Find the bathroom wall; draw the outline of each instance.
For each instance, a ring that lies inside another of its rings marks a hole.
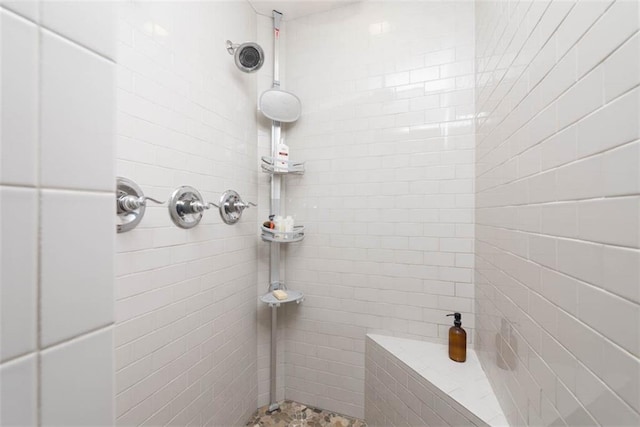
[[[639,107],[640,58],[638,1],[501,2],[479,2],[476,7],[477,96],[476,195],[476,346],[511,425],[592,425],[623,426],[640,425],[640,287],[640,176]]]
[[[257,219],[255,209],[249,209],[235,226],[224,225],[216,209],[205,212],[202,222],[190,231],[175,227],[165,206],[150,205],[138,229],[117,236],[115,353],[116,357],[116,413],[118,425],[146,425],[189,424],[241,425],[257,407],[256,294]],[[147,195],[165,201],[178,186],[189,185],[199,190],[207,201],[217,201],[226,189],[235,189],[247,201],[257,200],[256,75],[240,73],[225,48],[225,41],[243,42],[256,39],[256,15],[247,2],[139,2],[121,3],[118,54],[118,115],[117,174],[135,180]]]
[[[286,178],[286,212],[307,228],[305,241],[286,247],[286,285],[306,293],[304,304],[286,307],[285,397],[362,418],[363,414],[365,333],[370,332],[444,341],[451,322],[445,315],[454,311],[463,312],[463,323],[470,332],[474,329],[472,272],[473,264],[474,148],[473,43],[474,5],[470,2],[363,2],[287,22],[287,88],[299,96],[304,110],[300,120],[288,128],[286,139],[292,160],[307,162],[305,176]]]
[[[111,425],[114,419],[113,364],[114,219],[113,210],[115,124],[115,28],[114,9],[110,3],[92,2],[90,6],[70,2],[2,1],[0,5],[1,102],[0,189],[0,425],[12,426],[55,425]]]

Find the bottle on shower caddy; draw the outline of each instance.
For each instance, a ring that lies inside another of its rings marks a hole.
[[[449,345],[448,350],[450,359],[457,362],[466,362],[466,348],[467,344],[466,339],[466,331],[461,326],[461,313],[455,312],[446,316],[454,316],[454,325],[449,330]]]
[[[277,232],[281,232],[285,231],[285,226],[284,219],[282,216],[278,215],[274,217],[272,221],[273,223],[273,230]],[[278,239],[278,240],[282,238],[282,235],[276,233],[273,238]]]
[[[277,146],[275,162],[275,170],[279,172],[287,172],[289,169],[289,148],[284,142],[284,138]]]
[[[294,220],[292,216],[288,216],[283,220],[284,224],[284,231],[288,233],[289,233],[293,232],[294,228]]]

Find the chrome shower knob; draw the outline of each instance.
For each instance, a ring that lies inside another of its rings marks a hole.
[[[210,208],[210,204],[204,202],[202,197],[198,190],[189,186],[183,186],[176,189],[172,194],[170,198],[168,207],[171,218],[175,225],[181,228],[188,229],[195,227],[200,221],[203,215],[203,211]]]
[[[243,201],[238,193],[232,190],[226,190],[221,197],[219,205],[213,205],[219,207],[220,216],[225,223],[231,225],[239,221],[242,215],[243,211],[251,206],[258,206],[254,203],[250,202],[246,203]]]
[[[152,198],[144,196],[139,186],[134,182],[126,178],[117,177],[116,202],[116,207],[118,219],[117,228],[117,232],[121,233],[129,231],[136,227],[142,219],[144,215],[147,201],[151,201],[160,204],[165,203]]]
[[[146,202],[149,200],[155,203],[159,204],[163,204],[164,202],[145,196],[138,197],[131,195],[121,195],[117,200],[118,206],[118,210],[124,212],[130,212],[134,210],[138,209],[143,206],[146,206]]]
[[[218,206],[212,203],[205,203],[201,201],[197,200],[179,200],[178,203],[178,210],[186,214],[198,214],[203,212],[211,208],[211,206]]]

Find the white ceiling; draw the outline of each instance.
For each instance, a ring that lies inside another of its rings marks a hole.
[[[355,3],[360,0],[337,0],[329,1],[307,0],[282,1],[278,0],[248,0],[257,13],[266,16],[272,16],[272,10],[276,10],[284,14],[284,20],[291,20],[315,13],[323,12],[350,4]]]

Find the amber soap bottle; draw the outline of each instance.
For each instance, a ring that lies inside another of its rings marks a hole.
[[[466,362],[466,331],[461,326],[461,313],[455,312],[457,313],[449,314],[446,316],[454,316],[454,325],[449,330],[449,358],[454,361],[459,362]]]

